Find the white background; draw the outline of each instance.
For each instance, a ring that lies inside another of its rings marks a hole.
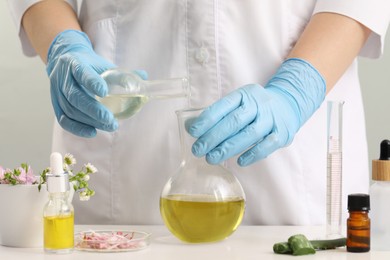
[[[49,158],[51,147],[52,128],[54,117],[49,94],[49,84],[43,63],[38,57],[30,58],[23,56],[16,30],[9,13],[5,1],[0,1],[0,114],[0,166],[11,168],[17,167],[22,162],[29,163],[37,174],[49,165]],[[360,59],[360,72],[365,109],[370,162],[379,156],[379,145],[382,139],[390,139],[390,101],[390,35],[389,33],[384,55],[377,60]]]

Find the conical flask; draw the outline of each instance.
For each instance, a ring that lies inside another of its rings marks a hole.
[[[206,162],[204,158],[197,158],[191,152],[191,147],[195,139],[190,136],[186,130],[186,126],[194,118],[200,114],[201,109],[189,110],[185,110],[177,111],[182,152],[182,161],[180,166],[176,173],[168,180],[162,191],[160,201],[160,211],[165,224],[168,228],[176,237],[185,242],[194,243],[213,242],[225,239],[235,231],[240,224],[244,215],[245,205],[245,195],[241,185],[234,175],[222,166],[218,165],[211,165]]]
[[[163,99],[183,97],[189,96],[189,86],[187,78],[176,78],[160,80],[143,80],[140,76],[133,72],[128,72],[117,68],[115,69],[108,70],[101,74],[101,76],[107,83],[108,89],[108,93],[104,98],[98,97],[96,98],[111,111],[117,119],[125,119],[130,117],[139,112],[146,103],[152,99]]]

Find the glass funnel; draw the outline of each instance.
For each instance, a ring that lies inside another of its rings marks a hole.
[[[177,111],[182,152],[182,161],[180,166],[176,173],[169,179],[163,189],[160,200],[160,211],[165,224],[168,228],[176,237],[185,242],[194,243],[212,242],[221,240],[226,238],[234,232],[240,224],[244,215],[245,205],[245,195],[241,185],[234,175],[222,166],[218,165],[211,165],[206,162],[204,158],[197,158],[191,152],[191,147],[195,139],[190,136],[186,130],[186,126],[191,120],[199,115],[202,109],[196,109],[194,110],[185,110]]]
[[[189,86],[187,78],[176,78],[161,80],[143,80],[140,76],[133,72],[128,72],[117,68],[115,69],[108,70],[101,74],[101,77],[106,81],[108,88],[108,93],[104,98],[98,97],[96,98],[111,111],[117,119],[123,119],[128,118],[139,112],[144,105],[151,99],[163,99],[183,97],[189,96]]]

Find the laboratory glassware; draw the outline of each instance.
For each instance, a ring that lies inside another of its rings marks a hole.
[[[390,209],[389,205],[390,199],[390,140],[383,140],[380,145],[380,156],[378,160],[372,160],[372,178],[373,182],[370,188],[371,206],[371,217],[372,223],[371,230],[372,234],[371,238],[372,240],[371,247],[375,250],[383,250],[390,251]]]
[[[185,242],[194,243],[212,242],[224,239],[231,235],[241,223],[244,214],[245,206],[245,195],[242,186],[234,175],[225,168],[220,165],[211,165],[207,163],[204,157],[200,158],[195,157],[191,151],[191,147],[195,139],[190,136],[186,130],[186,126],[203,110],[199,109],[190,109],[186,110],[177,111],[182,152],[182,161],[179,168],[176,172],[168,181],[164,187],[160,199],[160,212],[165,224],[168,228],[176,237]]]
[[[50,159],[50,166],[51,172],[46,175],[47,189],[49,193],[49,200],[45,206],[43,214],[44,224],[44,248],[45,252],[58,254],[69,253],[73,251],[74,245],[74,209],[68,198],[70,189],[68,173],[64,172],[63,167],[61,154],[57,153],[52,153]]]
[[[348,252],[366,252],[370,251],[370,223],[371,221],[368,215],[370,208],[370,196],[366,194],[349,194],[348,197],[348,206],[349,216],[347,220],[347,235],[346,246]]]
[[[342,101],[328,101],[327,106],[327,207],[326,211],[327,215],[327,224],[326,233],[327,237],[340,237],[342,233],[342,225],[341,221],[342,215],[342,119],[343,121],[342,114],[344,102]]]
[[[152,99],[163,99],[185,97],[189,97],[189,86],[187,78],[174,78],[162,80],[144,80],[137,74],[133,72],[128,72],[117,68],[102,72],[101,77],[106,81],[108,88],[108,94],[104,97],[96,97],[98,101],[99,101],[111,111],[117,119],[123,119],[128,118],[139,112],[146,103]]]

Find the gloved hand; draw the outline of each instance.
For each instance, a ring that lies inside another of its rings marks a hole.
[[[206,155],[206,160],[211,164],[218,164],[223,161],[238,154],[243,153],[238,159],[238,164],[243,167],[266,157],[274,151],[291,143],[297,131],[316,110],[324,100],[326,89],[326,85],[324,80],[317,70],[304,60],[294,58],[286,60],[265,87],[255,84],[247,85],[232,92],[206,109],[188,126],[187,130],[193,137],[198,138],[192,148],[193,154],[198,157]]]
[[[114,131],[118,128],[118,124],[113,115],[110,111],[95,99],[95,95],[102,97],[106,95],[108,91],[106,82],[99,76],[102,72],[115,66],[98,55],[94,51],[91,43],[86,34],[82,32],[74,30],[66,30],[57,35],[53,41],[48,51],[47,70],[50,79],[51,87],[51,97],[52,103],[57,120],[64,129],[76,135],[83,137],[95,137],[97,128],[106,131]],[[142,70],[138,74],[145,79],[146,76]]]

